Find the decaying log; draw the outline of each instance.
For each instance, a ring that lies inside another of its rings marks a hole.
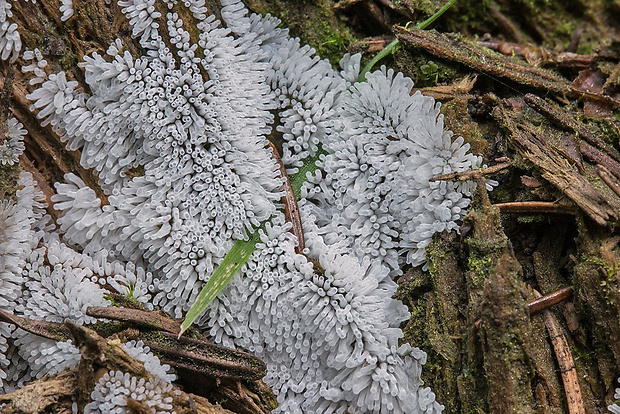
[[[605,103],[616,107],[620,106],[620,101],[612,97],[581,90],[560,76],[550,71],[536,67],[518,59],[514,59],[483,47],[458,35],[440,33],[433,30],[409,30],[403,27],[395,27],[395,33],[398,39],[406,46],[420,48],[440,58],[447,58],[483,73],[496,77],[507,79],[518,84],[571,97]]]
[[[57,376],[47,376],[23,387],[15,392],[0,396],[0,403],[6,404],[0,412],[4,414],[23,413],[33,414],[54,413],[71,413],[76,404],[80,412],[90,400],[90,393],[101,376],[111,370],[121,371],[136,377],[154,380],[154,376],[145,369],[143,364],[127,354],[118,339],[105,339],[92,330],[67,321],[66,328],[72,333],[74,342],[81,352],[81,359],[79,367]],[[230,386],[221,388],[221,397],[231,399],[224,403],[233,406],[236,413],[268,413],[275,408],[275,398],[264,399],[264,395],[270,394],[266,386],[262,385],[253,390],[239,383],[235,392],[235,387]],[[215,414],[234,413],[218,404],[210,402],[207,398],[186,392],[174,386],[165,395],[172,398],[174,412],[181,414]],[[136,401],[127,401],[135,405],[133,412],[140,412],[140,403]]]
[[[515,108],[520,106],[507,101],[501,101],[493,112],[494,117],[509,132],[509,138],[519,152],[542,172],[542,176],[573,201],[593,220],[600,225],[606,225],[610,222],[617,222],[620,209],[620,198],[612,193],[595,187],[592,183],[595,179],[596,171],[580,171],[574,160],[569,157],[566,152],[562,150],[557,130],[542,127],[532,123],[524,112]]]

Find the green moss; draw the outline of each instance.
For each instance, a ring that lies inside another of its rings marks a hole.
[[[329,60],[333,65],[337,65],[344,53],[346,53],[348,46],[352,39],[350,35],[346,29],[339,30],[328,23],[327,21],[323,20],[324,21],[310,22],[309,25],[308,30],[317,34],[315,46],[318,55]]]
[[[435,86],[438,84],[451,84],[456,78],[464,76],[458,71],[456,67],[446,64],[440,60],[434,60],[430,59],[430,55],[417,51],[413,54],[408,48],[398,47],[393,52],[394,65],[407,76],[413,79],[416,87],[422,87]],[[380,63],[389,65],[389,61],[383,62]]]
[[[20,169],[19,164],[16,164],[12,166],[5,165],[5,166],[0,165],[0,200],[9,200],[16,201],[16,192],[18,188],[17,183],[19,175]]]
[[[89,326],[89,328],[93,329],[100,335],[105,338],[109,337],[122,331],[126,328],[126,324],[124,324],[117,322],[109,322],[99,320],[94,324]]]
[[[468,259],[468,269],[470,270],[471,280],[475,287],[482,287],[485,279],[489,276],[489,270],[493,264],[494,261],[492,257],[488,256],[483,256],[479,257],[470,255]]]
[[[614,306],[620,291],[617,275],[620,274],[620,263],[611,263],[602,259],[601,257],[589,256],[582,262],[583,265],[591,267],[595,273],[601,275],[600,285],[604,294],[607,305]]]

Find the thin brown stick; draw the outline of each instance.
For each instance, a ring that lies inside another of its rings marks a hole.
[[[537,214],[541,213],[564,214],[576,214],[576,208],[569,206],[563,205],[553,202],[548,202],[532,201],[530,202],[511,202],[494,204],[494,206],[499,208],[501,213],[522,213]]]
[[[507,162],[499,164],[490,167],[474,170],[470,170],[458,172],[454,172],[430,178],[429,181],[433,182],[436,181],[465,181],[474,180],[481,176],[490,175],[494,174],[502,170],[511,166],[511,163]]]
[[[71,338],[71,333],[64,323],[50,322],[39,320],[33,320],[10,314],[0,310],[0,321],[13,324],[26,331],[39,336],[56,341],[64,341]]]
[[[545,323],[558,364],[563,383],[566,396],[569,414],[585,414],[585,409],[577,376],[577,373],[568,343],[562,331],[552,312],[545,310],[544,313]],[[534,291],[537,297],[541,296],[539,292]]]
[[[618,179],[603,165],[597,164],[596,169],[597,167],[597,172],[599,176],[605,183],[616,195],[620,196],[620,183],[618,183]]]
[[[298,242],[295,248],[296,253],[302,254],[305,247],[303,228],[299,209],[293,188],[291,184],[287,173],[276,146],[271,142],[269,142],[273,155],[273,157],[278,165],[282,176],[284,180],[284,196],[281,198],[284,205],[284,212],[287,220],[293,224],[291,231],[297,238]]]
[[[533,315],[572,297],[573,295],[573,287],[565,287],[554,292],[536,299],[528,304],[529,315]]]
[[[152,312],[135,309],[116,307],[99,307],[91,306],[86,309],[86,314],[92,317],[110,319],[125,322],[129,322],[141,326],[145,326],[154,329],[161,330],[179,335],[181,323],[178,322],[157,312]]]
[[[536,314],[553,306],[565,300],[570,299],[573,295],[573,287],[565,287],[549,294],[538,298],[528,303],[528,312],[530,316]],[[481,323],[481,319],[477,319],[474,324],[477,329],[479,328]]]
[[[164,361],[170,365],[186,368],[217,378],[223,378],[253,380],[258,380],[266,374],[266,365],[261,359],[244,351],[228,348],[205,341],[186,337],[177,338],[175,334],[160,332],[142,333],[140,339]]]

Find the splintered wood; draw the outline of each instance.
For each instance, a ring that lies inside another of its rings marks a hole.
[[[396,27],[394,31],[397,37],[404,45],[423,49],[427,52],[441,58],[456,62],[488,75],[509,80],[518,84],[555,93],[560,95],[608,104],[613,107],[620,107],[620,101],[609,96],[581,90],[560,76],[550,71],[533,66],[526,62],[506,56],[467,40],[461,36],[454,34],[446,34],[431,30],[409,30],[403,27]]]
[[[532,111],[528,112],[527,107],[515,99],[500,101],[492,114],[503,128],[507,130],[509,139],[520,154],[535,165],[542,172],[542,176],[576,204],[595,222],[603,226],[618,220],[618,213],[620,209],[620,198],[607,186],[603,184],[594,166],[588,165],[582,166],[568,153],[577,151],[579,155],[584,147],[598,151],[615,169],[614,153],[605,154],[583,139],[579,139],[570,150],[562,147],[566,145],[562,140],[562,136],[567,134],[572,136],[576,134],[593,143],[599,143],[598,139],[593,139],[574,126],[577,131],[566,131],[555,128],[547,122],[537,113]],[[565,123],[567,127],[573,126]]]

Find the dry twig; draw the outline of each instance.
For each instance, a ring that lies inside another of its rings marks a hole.
[[[573,206],[560,204],[555,202],[529,201],[525,202],[511,202],[494,204],[494,206],[499,208],[500,212],[505,213],[519,213],[538,214],[542,213],[561,214],[575,214],[577,210]]]
[[[283,184],[284,194],[282,198],[282,201],[284,205],[284,212],[287,219],[293,226],[291,232],[297,237],[297,244],[295,247],[295,252],[302,255],[305,248],[303,228],[299,209],[293,188],[291,184],[285,167],[281,160],[279,153],[275,145],[271,142],[268,142],[272,150],[273,156],[277,163],[283,180]]]
[[[553,315],[549,310],[544,310],[545,323],[560,370],[566,396],[569,414],[585,414],[585,409],[578,380],[575,366],[568,343],[563,333],[561,328]],[[539,292],[534,291],[537,297],[541,296]]]

